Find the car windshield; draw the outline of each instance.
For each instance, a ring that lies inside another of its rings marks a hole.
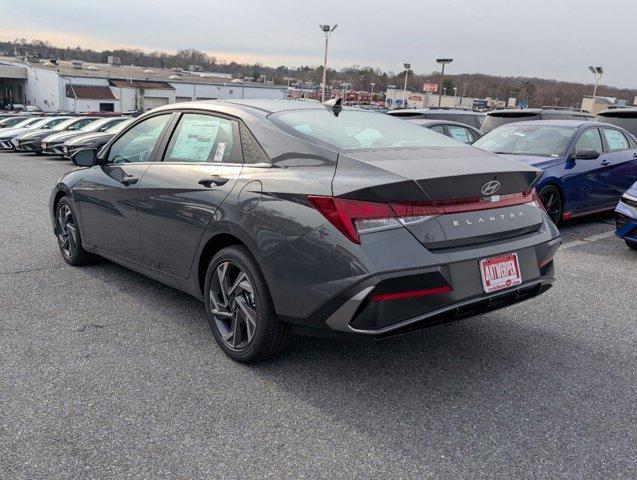
[[[70,127],[71,126],[76,122],[79,120],[76,118],[71,118],[66,120],[62,119],[59,123],[53,123],[53,125],[48,127],[55,131],[63,131]]]
[[[558,157],[562,156],[575,131],[575,127],[538,125],[525,125],[521,126],[513,124],[503,126],[491,131],[473,143],[474,146],[493,153],[553,157]]]
[[[129,118],[131,119],[126,119],[120,122],[113,125],[105,130],[103,131],[110,133],[117,133],[121,131],[135,119]]]
[[[421,147],[425,146],[448,147],[458,147],[464,145],[459,142],[432,131],[391,116],[379,113],[350,110],[344,110],[337,116],[326,108],[289,111],[274,114],[269,117],[273,122],[295,136],[312,141],[317,141],[339,149],[361,149],[391,147]]]
[[[4,120],[0,122],[0,126],[5,127],[3,128],[15,126],[25,121],[25,118],[21,117],[18,117],[14,118],[9,118]]]
[[[93,132],[104,131],[113,126],[114,119],[110,118],[101,118],[103,119],[98,119],[81,128],[80,131],[85,132]]]

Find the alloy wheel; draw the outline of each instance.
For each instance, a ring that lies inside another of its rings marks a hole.
[[[77,238],[77,230],[70,207],[66,204],[62,204],[58,210],[57,220],[58,224],[58,238],[62,252],[68,258],[72,257],[76,249],[78,243]]]
[[[253,286],[244,270],[234,262],[226,260],[217,265],[211,279],[209,292],[211,312],[214,318],[215,325],[225,345],[235,351],[241,351],[247,349],[253,341],[256,329],[257,313],[256,298]]]
[[[550,186],[542,189],[539,195],[541,201],[550,217],[556,225],[561,221],[562,217],[562,200],[558,190],[554,187]]]

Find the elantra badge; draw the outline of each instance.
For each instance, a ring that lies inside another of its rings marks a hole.
[[[483,195],[488,196],[494,195],[500,188],[501,185],[499,181],[495,180],[493,180],[488,182],[482,187],[481,191]]]

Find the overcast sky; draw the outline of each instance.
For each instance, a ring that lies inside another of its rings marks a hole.
[[[323,46],[319,23],[339,24],[330,44],[330,66],[338,68],[351,65],[374,66],[389,71],[401,71],[403,61],[410,61],[415,72],[426,73],[436,70],[435,57],[454,57],[448,73],[476,73],[533,76],[591,83],[592,77],[587,65],[603,65],[606,73],[601,83],[623,87],[637,88],[637,54],[634,35],[637,18],[637,0],[372,0],[358,1],[336,0],[181,0],[161,1],[139,0],[0,0],[0,40],[20,38],[49,40],[56,45],[102,49],[122,47],[172,51],[182,48],[196,48],[230,61],[293,66],[322,63]]]

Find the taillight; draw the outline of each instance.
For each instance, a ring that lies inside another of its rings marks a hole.
[[[532,195],[532,199],[529,203],[547,212],[547,211],[540,198],[538,193],[536,189],[533,189],[531,195]]]
[[[360,244],[360,233],[366,233],[397,228],[401,225],[389,204],[344,199],[335,197],[309,195],[307,199],[324,217],[353,242]]]
[[[484,197],[403,203],[393,203],[389,204],[346,199],[335,197],[308,195],[307,200],[313,206],[333,225],[348,238],[357,244],[361,243],[360,234],[388,230],[405,226],[409,226],[427,221],[437,216],[449,214],[484,210],[537,202],[541,205],[534,190],[527,193],[518,193],[488,197]]]

